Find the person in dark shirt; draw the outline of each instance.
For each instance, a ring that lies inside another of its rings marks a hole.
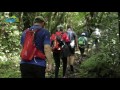
[[[50,35],[49,31],[44,28],[45,24],[45,21],[43,17],[41,16],[37,16],[34,20],[34,25],[29,28],[30,30],[33,29],[33,30],[40,29],[40,30],[41,31],[37,32],[35,42],[35,44],[40,50],[42,52],[45,54],[46,58],[46,60],[45,60],[42,59],[37,57],[33,58],[32,60],[28,62],[24,60],[21,59],[20,65],[21,77],[24,78],[45,78],[45,71],[48,70],[46,71],[51,71],[52,65],[52,61],[51,63],[52,57],[50,56],[53,56],[49,53],[51,53],[50,40]],[[21,44],[23,47],[24,43],[26,32],[24,31],[21,38]],[[46,62],[47,63],[46,61],[47,59],[48,63],[48,66],[46,66]]]

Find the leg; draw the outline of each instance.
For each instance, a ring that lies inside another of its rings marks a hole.
[[[83,48],[79,47],[80,53],[80,62],[82,59],[82,49]]]
[[[66,74],[67,62],[67,57],[63,57],[65,58],[62,58],[63,64],[63,78]]]
[[[74,72],[73,63],[74,65],[74,55],[71,55],[70,58],[70,66],[71,72]]]
[[[67,66],[69,66],[69,61],[70,59],[68,55],[67,60]]]
[[[81,51],[82,61],[83,59],[85,48],[81,48]]]
[[[74,56],[75,52],[75,48],[73,48],[71,52],[70,60],[70,64],[71,72],[74,72],[74,70],[73,66],[75,61]]]
[[[70,58],[70,65],[74,65],[74,55],[71,55]]]
[[[35,77],[38,78],[45,78],[45,67],[39,66],[34,66],[34,70],[36,70],[35,73]]]
[[[58,78],[59,69],[60,65],[60,53],[53,53],[53,55],[55,63],[55,78]]]
[[[99,50],[99,39],[97,37],[96,44],[96,52],[100,51]]]

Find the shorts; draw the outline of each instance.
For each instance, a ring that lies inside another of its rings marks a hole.
[[[94,42],[94,44],[98,44],[98,38],[96,38]]]
[[[69,46],[68,44],[69,50],[69,55],[74,55],[75,53],[75,47],[71,48],[70,44]]]
[[[64,58],[70,56],[70,51],[68,45],[65,45],[62,50],[61,53],[61,58]]]
[[[79,47],[80,53],[83,54],[84,54],[85,48],[83,48]]]
[[[45,69],[47,68],[44,67],[32,64],[20,64],[21,77],[24,78],[45,78]]]

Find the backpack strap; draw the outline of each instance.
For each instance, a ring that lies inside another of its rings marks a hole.
[[[28,28],[24,30],[23,32],[25,35],[26,38],[26,35],[27,31],[31,30]],[[23,41],[23,47],[24,45],[25,39]]]
[[[40,29],[33,31],[35,32],[34,35],[34,41],[32,42],[34,42],[37,49],[39,49],[36,44],[35,41],[37,37],[37,35],[40,30]]]
[[[26,33],[26,32],[30,30],[28,27],[24,32]]]
[[[34,37],[34,44],[37,37],[37,33],[41,30],[39,29],[37,30],[35,30]]]

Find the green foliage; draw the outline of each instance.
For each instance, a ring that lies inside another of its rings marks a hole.
[[[111,53],[106,53],[106,54],[102,52],[100,53],[99,53],[95,55],[94,55],[82,63],[80,67],[81,70],[80,74],[81,72],[81,76],[79,77],[90,78],[119,78],[120,76],[120,72],[119,68],[120,68],[119,64],[119,60],[117,58],[113,59],[112,57],[113,56],[109,54]]]
[[[118,21],[117,13],[105,13],[105,14],[101,22],[101,26],[102,36],[100,40],[101,41],[100,44],[100,49],[99,53],[96,54],[91,56],[91,57],[84,62],[82,64],[80,68],[81,68],[81,77],[92,78],[119,78],[120,76],[120,69],[119,71],[120,66],[119,55],[120,51],[118,51],[119,47],[118,30],[118,23],[117,19]]]
[[[4,30],[5,30],[2,34],[0,40],[1,45],[2,49],[1,47],[1,52],[3,52],[7,55],[9,54],[7,53],[12,53],[14,55],[18,55],[20,48],[20,33],[18,29],[16,27],[18,26],[14,26],[10,25],[11,26],[6,26]]]
[[[19,63],[18,65],[15,61],[9,60],[7,61],[0,61],[0,78],[20,78]]]
[[[40,15],[41,15],[47,20],[46,27],[50,32],[54,32],[56,30],[56,26],[60,24],[63,24],[64,28],[65,31],[68,24],[72,25],[73,28],[75,32],[79,35],[82,31],[90,29],[91,27],[93,28],[97,27],[101,30],[102,34],[101,38],[100,39],[100,44],[99,49],[100,47],[99,53],[93,55],[80,65],[80,77],[92,78],[99,77],[97,78],[106,77],[110,77],[108,78],[115,77],[120,77],[120,69],[119,71],[120,66],[119,64],[120,62],[118,57],[119,57],[120,50],[119,52],[120,45],[119,41],[118,24],[118,16],[117,12],[9,12],[13,15],[11,16],[15,16],[19,19],[17,23],[8,23],[4,22],[5,17],[4,12],[0,12],[0,25],[1,23],[0,30],[0,77],[3,78],[15,78],[20,77],[19,66],[20,57],[19,56],[21,48],[20,45],[20,40],[21,34],[24,29],[25,28],[32,25],[34,23],[32,23],[35,16]],[[62,71],[60,70],[60,76],[62,76],[61,74]]]
[[[17,62],[21,59],[19,57],[20,47],[20,37],[21,33],[18,28],[17,25],[17,23],[8,23],[4,22],[4,16],[1,22],[0,21],[1,25],[0,30],[1,31],[0,36],[0,78],[18,78],[20,77],[19,66],[19,62]]]

